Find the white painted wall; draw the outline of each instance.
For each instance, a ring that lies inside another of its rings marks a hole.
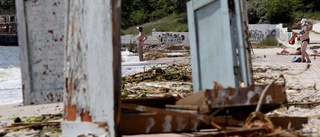
[[[288,28],[284,28],[282,24],[249,24],[250,38],[249,40],[253,43],[257,43],[264,39],[268,38],[269,37],[276,37],[281,44],[287,45],[289,40],[291,36],[291,32],[288,32]],[[187,32],[153,32],[151,36],[147,36],[149,37],[145,44],[160,44],[158,43],[167,44],[174,44],[189,45],[189,33]],[[121,39],[122,44],[136,43],[135,42],[136,35],[123,35],[122,34]],[[316,28],[314,25],[314,29],[318,29],[318,32],[320,32],[320,23],[316,25]],[[162,42],[159,41],[159,36],[163,38]],[[175,38],[174,35],[178,35]],[[183,39],[182,37],[183,34]]]
[[[168,44],[174,44],[189,45],[189,33],[187,32],[153,32],[152,35],[152,39],[157,41],[157,43]]]
[[[260,42],[260,41],[269,37],[275,37],[277,38],[279,42],[284,43],[284,44],[287,43],[291,36],[291,33],[287,31],[289,30],[287,28],[283,28],[283,25],[281,24],[249,24],[250,37],[250,41],[254,43],[256,42]]]
[[[249,24],[250,39],[248,39],[252,42],[259,42],[268,37],[275,37],[277,33],[277,25],[267,24]]]
[[[152,33],[151,37],[149,34],[147,41],[146,39],[145,44],[160,44],[158,43],[167,44],[174,44],[189,45],[189,33],[187,32],[152,32]],[[128,44],[132,43],[135,44],[136,42],[136,35],[122,35],[121,38],[121,43],[124,44]],[[159,38],[162,37],[162,42],[159,41]]]
[[[318,33],[320,33],[320,22],[314,22],[312,29],[314,31]]]

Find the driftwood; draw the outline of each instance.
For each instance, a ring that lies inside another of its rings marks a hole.
[[[0,128],[0,130],[16,130],[28,128],[38,127],[51,126],[60,127],[60,122],[41,122],[37,123],[15,123],[10,126],[7,126]]]

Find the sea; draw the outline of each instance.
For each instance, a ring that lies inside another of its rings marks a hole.
[[[3,105],[20,103],[23,101],[22,90],[21,70],[20,66],[19,47],[17,46],[0,46],[0,105]],[[144,71],[149,68],[153,66],[151,65],[142,65],[142,64],[147,62],[139,62],[139,59],[137,55],[128,51],[123,51],[121,52],[122,56],[122,76],[124,76],[132,74],[139,72]]]
[[[0,105],[13,104],[22,102],[22,96],[21,71],[20,64],[19,51],[19,47],[17,46],[0,46]]]

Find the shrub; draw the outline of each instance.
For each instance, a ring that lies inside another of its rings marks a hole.
[[[272,38],[267,38],[261,41],[257,44],[259,47],[270,47],[277,46],[278,42],[276,38],[274,37],[270,37]]]

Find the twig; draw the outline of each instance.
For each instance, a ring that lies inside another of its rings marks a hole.
[[[315,114],[317,115],[308,116],[309,119],[318,118],[320,117],[320,114]]]
[[[320,130],[320,127],[310,123],[307,124],[312,127],[318,129],[316,130]]]
[[[290,72],[292,73],[288,72],[284,72],[283,74],[292,75],[297,75],[301,74],[309,69],[310,69],[311,65],[309,64],[307,64],[306,69],[301,71],[301,72],[294,73]]]
[[[279,77],[273,80],[272,83],[271,83],[265,87],[265,88],[262,92],[261,97],[260,95],[259,101],[257,105],[256,110],[255,112],[259,112],[261,107],[262,101],[264,97],[266,92],[272,84],[273,84],[281,78],[283,78],[284,80],[284,86],[286,82],[286,80],[285,82],[284,76],[283,74],[292,75],[297,75],[301,74],[309,69],[310,69],[310,64],[307,64],[307,65],[306,69],[301,71],[301,72],[296,73],[284,72],[284,73],[279,75]]]
[[[320,102],[300,102],[296,103],[289,103],[286,105],[313,105],[320,104]]]
[[[292,117],[290,115],[280,112],[279,112],[275,110],[276,111],[272,111],[275,113],[279,115],[287,117]]]

